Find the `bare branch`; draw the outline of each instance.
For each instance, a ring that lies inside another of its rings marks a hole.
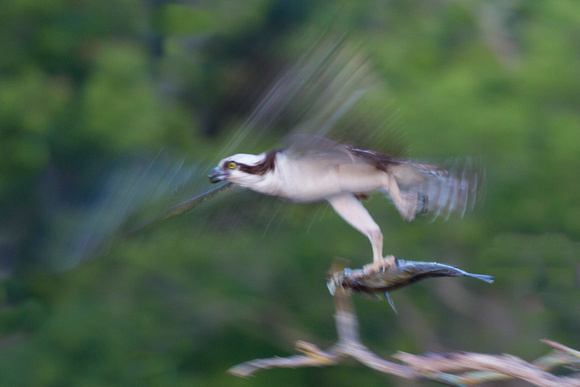
[[[558,377],[516,357],[509,355],[492,355],[460,352],[443,354],[429,354],[421,356],[401,352],[393,356],[409,365],[418,372],[426,374],[453,373],[477,370],[489,371],[513,378],[524,380],[539,386],[580,386],[580,378]],[[497,380],[493,374],[473,374],[462,376],[464,384],[467,380],[472,384],[489,381],[490,379]],[[482,381],[481,376],[486,377]]]
[[[324,356],[313,357],[302,355],[296,355],[284,358],[277,357],[266,359],[257,359],[235,366],[228,370],[229,373],[235,376],[247,378],[257,371],[275,368],[288,368],[311,367],[317,367],[337,364],[340,357],[338,354],[324,353]],[[334,358],[336,358],[336,364]]]

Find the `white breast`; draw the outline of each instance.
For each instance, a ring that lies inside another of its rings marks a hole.
[[[363,193],[384,187],[388,179],[388,175],[368,164],[351,162],[340,160],[303,157],[297,158],[290,158],[282,152],[277,155],[274,172],[268,172],[260,183],[250,188],[267,195],[278,196],[296,202],[312,202],[324,200],[330,197],[348,192],[353,193]]]

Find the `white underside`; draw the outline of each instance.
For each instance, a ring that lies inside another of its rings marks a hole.
[[[293,159],[289,160],[283,153],[277,156],[275,170],[266,174],[262,181],[247,186],[248,188],[266,195],[277,196],[294,202],[303,203],[327,200],[334,196],[347,194],[364,193],[379,189],[388,189],[392,179],[388,174],[377,169],[370,165],[362,163],[354,163],[350,164],[333,162],[329,160],[323,160],[304,158]]]

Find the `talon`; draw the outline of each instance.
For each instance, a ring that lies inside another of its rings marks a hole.
[[[395,256],[391,255],[390,255],[383,257],[383,260],[385,267],[393,268],[398,267],[398,261]]]

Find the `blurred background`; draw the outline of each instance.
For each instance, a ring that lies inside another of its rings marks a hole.
[[[245,381],[226,374],[229,367],[251,359],[293,354],[295,340],[307,340],[324,347],[335,342],[332,300],[324,282],[334,257],[350,259],[352,268],[371,262],[370,242],[322,205],[292,206],[268,198],[257,201],[249,192],[233,191],[120,243],[107,242],[141,203],[168,196],[159,208],[211,188],[205,177],[219,159],[233,153],[250,152],[235,140],[243,127],[254,153],[268,150],[295,125],[295,116],[280,114],[276,120],[252,120],[252,113],[273,84],[323,36],[339,36],[365,53],[380,81],[380,90],[353,110],[350,121],[374,125],[368,111],[386,110],[386,130],[397,134],[410,157],[434,159],[456,156],[479,156],[487,168],[487,194],[484,204],[460,220],[404,223],[389,202],[377,196],[366,205],[385,234],[385,251],[403,259],[437,261],[497,277],[493,285],[470,279],[433,279],[391,294],[400,314],[396,316],[386,302],[356,297],[363,341],[385,359],[399,350],[414,353],[457,350],[512,354],[531,361],[549,350],[537,340],[547,338],[580,350],[580,2],[419,0],[411,1],[200,0],[196,1],[4,0],[0,4],[0,383],[4,386],[162,386],[409,385],[405,382],[358,365],[317,369],[271,370]],[[151,184],[149,176],[162,176],[167,185]]]

